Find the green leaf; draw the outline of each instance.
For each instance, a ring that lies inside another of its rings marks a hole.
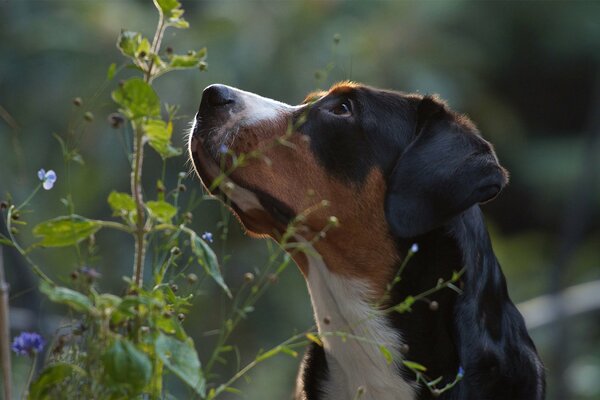
[[[176,215],[177,211],[176,207],[169,203],[164,201],[148,201],[146,204],[151,216],[161,222],[166,223],[170,223],[172,218]]]
[[[117,41],[117,46],[124,55],[131,57],[136,57],[136,53],[142,41],[142,37],[140,33],[129,31],[122,31]]]
[[[112,93],[113,100],[121,107],[120,110],[126,117],[133,120],[144,117],[160,117],[160,102],[158,97],[154,90],[150,85],[139,78],[133,78],[128,80],[121,86]]]
[[[181,5],[178,0],[154,0],[155,5],[159,11],[164,17],[166,21],[167,25],[178,28],[188,28],[189,24],[182,17],[184,10],[180,9]]]
[[[104,375],[110,383],[115,384],[127,390],[131,397],[141,392],[146,385],[150,382],[152,371],[152,364],[148,356],[129,341],[125,339],[117,339],[102,356],[102,360],[104,368]]]
[[[155,342],[155,350],[158,357],[170,371],[176,375],[202,397],[205,397],[206,387],[206,383],[202,371],[200,362],[195,348],[190,338],[184,341],[178,340],[174,337],[159,333]]]
[[[63,216],[43,222],[34,227],[33,234],[43,239],[37,245],[48,247],[60,247],[73,245],[83,240],[92,235],[102,227],[98,222],[75,215],[70,216]]]
[[[207,243],[194,233],[190,235],[191,243],[191,248],[197,258],[199,263],[204,269],[208,275],[212,277],[215,281],[225,292],[230,298],[232,297],[231,293],[222,276],[219,266],[217,258],[214,252]]]
[[[109,67],[107,71],[107,80],[111,81],[114,77],[116,72],[116,64],[114,63],[112,63]]]
[[[380,345],[379,348],[380,352],[382,353],[385,358],[388,365],[390,365],[393,361],[393,357],[390,351],[384,345]]]
[[[131,195],[124,193],[112,191],[108,197],[107,201],[113,211],[113,215],[132,219],[130,220],[134,220],[137,215],[137,211],[135,202]]]
[[[83,369],[75,365],[61,362],[61,363],[52,364],[44,369],[36,380],[30,385],[28,399],[31,400],[49,400],[57,397],[53,395],[52,390],[56,388],[68,378],[75,375],[78,377],[82,377],[87,375]]]
[[[307,333],[305,336],[311,341],[320,346],[321,347],[323,347],[323,344],[320,338],[316,335],[312,333]]]
[[[171,145],[170,141],[173,129],[171,120],[167,123],[162,120],[151,120],[143,125],[143,128],[150,145],[164,159],[171,157],[180,155],[182,153],[181,149],[176,148]]]
[[[55,303],[64,304],[77,311],[85,313],[92,313],[96,311],[90,299],[83,294],[77,291],[65,287],[53,286],[43,280],[40,286],[40,291],[48,296],[49,299]]]
[[[406,367],[414,371],[422,372],[426,372],[427,370],[428,369],[424,366],[418,363],[406,360],[403,361],[403,363]]]
[[[404,301],[400,303],[394,307],[394,310],[400,313],[404,313],[407,312],[412,311],[412,308],[411,308],[415,301],[415,298],[412,296],[407,296]]]
[[[196,68],[200,66],[201,62],[205,61],[207,50],[204,48],[198,51],[191,51],[185,55],[171,55],[170,60],[169,67],[176,69]]]

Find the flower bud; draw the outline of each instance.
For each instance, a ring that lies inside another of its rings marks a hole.
[[[429,304],[429,309],[432,311],[437,311],[439,308],[439,303],[436,301],[431,301]]]
[[[114,112],[116,113],[111,113],[108,117],[108,121],[112,128],[116,129],[122,126],[125,120],[123,116],[119,113]]]
[[[253,282],[255,278],[254,274],[252,272],[249,272],[245,273],[243,277],[244,277],[244,281],[247,283]]]
[[[191,273],[189,274],[188,274],[186,278],[187,278],[188,283],[192,284],[197,283],[198,279],[198,276],[196,274],[192,273]]]
[[[93,114],[89,111],[84,114],[84,119],[88,122],[92,122],[94,118]]]
[[[402,344],[399,349],[401,354],[405,355],[408,354],[408,353],[410,349],[408,345],[406,344]]]

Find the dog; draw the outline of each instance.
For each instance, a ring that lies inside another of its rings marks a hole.
[[[321,343],[311,343],[303,359],[297,381],[295,400],[422,400],[429,399],[510,400],[543,400],[545,389],[544,369],[521,315],[509,298],[505,279],[495,256],[479,205],[494,199],[508,182],[508,174],[499,163],[492,145],[482,138],[471,120],[454,112],[439,97],[377,89],[351,82],[340,82],[327,91],[311,93],[299,106],[292,106],[228,86],[215,84],[205,88],[189,139],[189,155],[204,186],[227,202],[250,234],[279,238],[293,222],[301,221],[303,227],[294,231],[293,240],[308,251],[289,251],[306,279]],[[243,166],[232,168],[233,156],[245,155]],[[396,306],[412,296],[413,301],[402,313]],[[400,266],[409,253],[411,257],[398,277]],[[453,278],[453,288],[439,285]],[[224,179],[222,170],[233,170]]]

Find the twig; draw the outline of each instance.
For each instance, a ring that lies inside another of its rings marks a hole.
[[[4,393],[4,400],[12,400],[11,385],[12,381],[11,372],[11,363],[9,341],[10,336],[9,315],[9,307],[8,300],[9,286],[5,280],[3,257],[3,247],[0,245],[0,356],[2,368],[2,374]]]

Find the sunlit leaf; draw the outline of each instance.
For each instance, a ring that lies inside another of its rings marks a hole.
[[[323,347],[323,344],[320,338],[316,335],[312,333],[307,333],[305,336],[310,340],[315,343],[321,347]]]
[[[146,205],[152,217],[163,223],[167,223],[171,222],[171,219],[175,216],[177,212],[177,208],[171,204],[167,202],[163,201],[147,201]]]
[[[195,68],[199,67],[201,62],[205,61],[206,55],[206,47],[198,51],[191,51],[185,55],[172,55],[169,60],[169,66],[176,69]]]
[[[408,368],[412,370],[422,372],[426,372],[427,370],[428,369],[424,366],[418,363],[406,360],[402,361],[402,363]]]
[[[127,118],[134,120],[145,116],[152,117],[156,117],[160,116],[160,102],[158,97],[153,88],[147,83],[141,79],[137,78],[133,78],[126,81],[114,91],[112,93],[112,99],[121,107],[120,110]]]
[[[40,291],[48,296],[49,299],[53,302],[66,305],[77,311],[87,313],[91,313],[95,311],[95,309],[90,299],[83,294],[74,290],[65,287],[53,286],[43,280],[40,286]]]
[[[384,345],[380,345],[379,348],[380,351],[386,360],[386,361],[388,365],[392,363],[393,361],[393,357],[390,351]]]
[[[125,55],[131,57],[136,57],[136,53],[139,46],[142,40],[142,37],[140,33],[129,31],[122,31],[117,41],[117,46],[121,51]]]
[[[135,202],[130,194],[123,193],[114,191],[109,194],[107,201],[109,205],[113,211],[113,215],[131,218],[133,221],[137,215],[137,211]]]
[[[116,65],[115,63],[111,63],[107,71],[107,80],[111,81],[114,77],[116,72]]]
[[[86,372],[78,366],[63,362],[50,365],[43,370],[35,381],[30,385],[28,397],[29,400],[48,400],[56,398],[56,393],[52,393],[64,380],[70,377],[76,376],[77,378],[87,376]]]
[[[151,120],[144,124],[143,128],[151,147],[164,159],[171,157],[180,155],[182,151],[179,149],[172,146],[170,142],[173,127],[171,120],[167,123],[162,120]]]
[[[132,343],[125,339],[116,339],[103,355],[102,359],[105,377],[111,384],[115,384],[127,390],[131,396],[140,393],[150,380],[152,371],[152,365],[149,357]]]
[[[205,379],[203,375],[198,355],[191,339],[183,341],[177,339],[171,336],[159,333],[155,342],[155,350],[158,357],[170,371],[176,375],[202,397],[204,397],[206,392]]]
[[[34,235],[42,238],[38,245],[49,247],[59,247],[73,245],[83,240],[97,232],[101,227],[98,222],[75,215],[63,216],[38,224],[33,230]]]
[[[168,25],[178,28],[188,28],[189,24],[182,17],[184,10],[180,8],[181,4],[176,0],[154,0],[155,5],[164,17]]]
[[[226,293],[230,298],[232,297],[231,293],[222,276],[219,266],[217,258],[214,252],[207,243],[195,234],[190,236],[191,242],[191,247],[199,262],[209,276],[211,276],[215,281]]]

